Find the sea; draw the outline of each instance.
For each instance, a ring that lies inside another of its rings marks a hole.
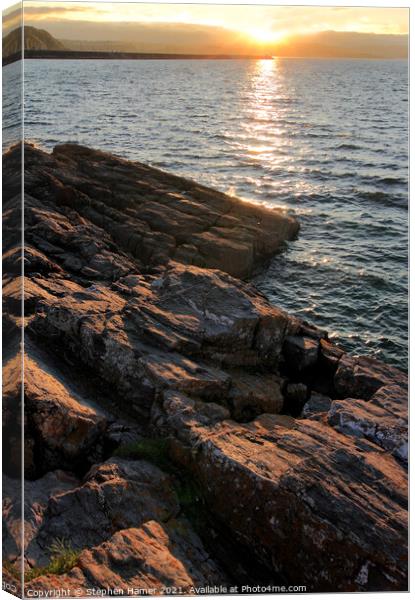
[[[158,167],[256,203],[283,207],[298,218],[301,228],[298,239],[288,243],[254,282],[274,304],[328,331],[331,339],[353,354],[371,354],[406,371],[408,362],[408,62],[403,60],[289,59],[276,58],[271,60],[25,60],[25,138],[49,149],[60,143],[73,141]]]

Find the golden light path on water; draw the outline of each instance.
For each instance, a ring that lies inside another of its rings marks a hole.
[[[241,117],[241,132],[233,135],[233,145],[240,158],[248,164],[258,163],[267,167],[272,176],[279,177],[285,173],[289,178],[289,173],[299,169],[295,167],[290,148],[292,144],[287,127],[282,125],[290,109],[283,104],[290,98],[291,92],[287,87],[280,58],[258,60],[254,63],[247,83],[246,100]],[[295,195],[299,197],[313,191],[313,186],[304,182],[297,181],[289,187],[295,187]],[[263,183],[263,177],[258,177],[255,181],[255,186],[260,189]],[[308,208],[298,208],[298,213],[310,212]],[[262,203],[276,207],[275,200]],[[299,154],[301,155],[307,151],[304,147]],[[288,207],[284,204],[278,203],[283,209]]]

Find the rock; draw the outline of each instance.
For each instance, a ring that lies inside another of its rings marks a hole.
[[[72,588],[127,588],[131,586],[139,588],[155,587],[159,590],[164,586],[182,586],[188,589],[193,585],[211,582],[217,584],[226,581],[226,577],[206,552],[201,541],[185,518],[179,516],[180,508],[170,477],[148,462],[114,458],[92,468],[81,485],[75,486],[73,481],[69,489],[60,488],[56,489],[47,484],[47,477],[40,481],[43,491],[41,511],[37,509],[36,527],[32,527],[26,541],[25,553],[28,565],[37,567],[48,565],[52,543],[58,539],[68,542],[73,550],[82,550],[76,565],[69,573],[58,576],[48,574],[27,583],[28,590],[36,590],[66,587]],[[28,497],[33,504],[35,498],[32,494]]]
[[[333,400],[329,397],[318,393],[312,392],[309,399],[305,404],[302,411],[301,416],[303,418],[312,419],[316,419],[318,420],[324,417],[330,409]]]
[[[19,147],[5,154],[3,167],[6,271],[4,282],[5,422],[14,426],[6,428],[6,457],[14,459],[8,475],[18,474],[21,462],[21,327],[23,322],[28,366],[25,457],[26,477],[41,478],[27,483],[28,519],[33,518],[25,545],[26,567],[48,565],[51,544],[62,538],[81,554],[75,569],[60,576],[47,575],[30,583],[45,591],[59,586],[86,589],[92,586],[153,584],[157,591],[168,580],[190,592],[194,582],[225,581],[221,568],[211,563],[202,544],[225,566],[236,584],[250,580],[307,585],[310,592],[406,590],[407,476],[405,466],[405,375],[372,359],[352,358],[327,340],[327,333],[276,308],[252,286],[234,277],[247,277],[269,259],[299,228],[295,221],[282,212],[254,206],[167,173],[74,145],[63,145],[48,154],[28,145],[25,154],[25,281],[18,280],[21,263],[18,233],[21,220]],[[167,439],[173,476],[165,473],[147,461],[111,457],[102,462],[120,444],[143,443],[148,436]],[[203,529],[203,544],[182,516],[186,502],[175,491],[183,478],[197,486],[196,508],[202,507],[209,526]],[[7,555],[14,558],[18,555],[16,483],[13,497],[6,503]],[[73,467],[78,475],[52,475],[43,470]],[[310,391],[314,390],[302,419],[297,420]],[[21,314],[22,283],[25,291],[25,319]],[[327,406],[334,399],[329,414],[311,412]],[[36,486],[43,486],[47,497],[39,495]],[[345,398],[356,398],[354,408]]]
[[[367,356],[353,357],[344,354],[339,361],[337,370],[335,374],[334,381],[336,392],[343,398],[347,397],[360,398],[367,400],[380,388],[387,385],[394,384],[400,385],[403,389],[407,389],[407,378],[405,374],[399,370]]]
[[[307,400],[308,394],[308,390],[307,386],[303,383],[289,383],[286,387],[285,393],[285,397],[284,410],[286,410],[291,414],[298,416],[301,412],[304,405]]]
[[[209,400],[226,396],[230,383],[230,376],[225,372],[219,369],[209,366],[201,361],[196,362],[188,358],[174,352],[166,353],[153,351],[152,354],[146,356],[142,361],[145,370],[151,380],[160,388],[170,388],[177,389],[186,393]]]
[[[13,479],[3,475],[3,559],[14,565],[16,569],[20,571],[23,532],[25,550],[37,534],[39,529],[44,521],[48,503],[51,497],[64,493],[79,485],[79,480],[71,474],[63,471],[59,470],[48,473],[43,477],[35,481],[24,481],[24,491],[21,479]],[[22,504],[23,490],[24,492],[24,521],[22,524]],[[25,555],[25,563],[28,568],[30,564]]]
[[[301,321],[300,326],[298,331],[298,335],[314,339],[318,341],[327,341],[328,336],[328,332],[310,323],[305,321]]]
[[[325,371],[335,371],[342,356],[345,354],[343,350],[334,344],[324,339],[320,339],[320,360],[322,364]]]
[[[4,355],[2,373],[2,425],[3,473],[4,473],[17,480],[21,477],[22,453],[22,431],[22,406],[21,402],[22,396],[22,366],[20,340],[16,344],[12,344],[12,348],[8,348],[5,342],[3,345]],[[27,460],[25,464],[30,470],[33,466],[33,461],[27,451]],[[28,445],[25,439],[27,450]]]
[[[308,369],[313,368],[317,363],[319,351],[319,340],[308,337],[296,336],[287,336],[284,345],[284,355],[288,371],[297,375],[302,373]]]
[[[69,541],[75,550],[91,547],[101,543],[118,530],[138,527],[150,519],[163,523],[176,516],[179,511],[179,505],[170,478],[155,466],[145,461],[134,461],[114,457],[102,464],[92,467],[80,487],[75,487],[63,494],[54,495],[49,499],[42,523],[26,548],[26,556],[32,565],[41,566],[47,564],[50,557],[50,547],[57,538]]]
[[[224,420],[213,427],[191,426],[186,434],[182,429],[181,438],[188,448],[188,459],[195,475],[201,483],[209,506],[219,520],[227,525],[239,541],[256,554],[261,561],[289,581],[301,581],[309,591],[371,591],[407,589],[407,482],[405,470],[389,455],[370,442],[340,434],[330,427],[316,421],[288,419],[285,423],[281,416],[263,415],[247,426]]]
[[[279,359],[282,344],[286,330],[294,325],[287,314],[271,306],[254,288],[218,271],[211,271],[172,263],[152,285],[150,293],[144,294],[137,289],[136,298],[129,303],[126,308],[137,328],[145,328],[154,341],[168,349],[192,355],[198,353],[221,363],[230,365],[247,364],[254,366],[260,362],[272,365]]]
[[[181,518],[164,524],[151,520],[144,523],[141,527],[121,530],[116,533],[107,541],[91,549],[86,549],[81,553],[76,567],[67,574],[42,576],[27,584],[26,593],[33,595],[34,591],[46,591],[52,589],[69,589],[71,596],[88,596],[87,590],[118,590],[118,595],[167,595],[176,593],[195,594],[197,588],[218,585],[226,586],[227,578],[205,551],[199,538],[192,530],[185,519]]]
[[[102,458],[102,442],[107,423],[105,416],[93,406],[88,398],[83,395],[79,384],[69,383],[61,373],[43,361],[41,355],[30,350],[29,344],[25,357],[25,386],[26,440],[33,439],[33,450],[36,460],[33,468],[38,475],[58,467],[75,470],[80,467],[84,468]]]
[[[342,349],[326,339],[321,338],[317,363],[312,371],[310,383],[311,387],[320,393],[334,398],[339,396],[335,383],[335,374],[338,368],[339,362],[345,353]]]
[[[254,376],[243,372],[238,373],[232,373],[232,384],[229,394],[229,399],[233,418],[238,421],[248,421],[263,413],[269,413],[276,414],[282,411],[284,400],[281,389],[281,379],[275,375],[264,375]]]
[[[49,193],[43,194],[44,201],[51,199],[63,209],[75,211],[103,232],[93,237],[106,243],[108,235],[127,252],[147,263],[165,263],[171,258],[208,268],[218,268],[238,277],[247,277],[277,251],[285,240],[294,238],[299,228],[297,221],[282,211],[248,203],[202,186],[190,181],[135,162],[130,162],[102,152],[71,144],[57,146],[51,155],[27,144],[25,148],[25,192],[36,198],[40,189],[47,189]],[[66,267],[78,271],[82,266],[78,260],[67,255]],[[7,164],[12,164],[17,158],[17,148],[7,153]],[[102,274],[102,270],[92,263],[87,265]],[[107,255],[98,251],[101,263]],[[64,233],[64,238],[71,234],[68,228]],[[33,239],[30,231],[28,239]]]
[[[95,285],[88,289],[72,290],[68,288],[64,298],[49,300],[43,299],[42,311],[39,310],[31,325],[34,335],[42,340],[53,339],[60,349],[60,353],[72,353],[103,379],[118,393],[121,406],[132,413],[136,412],[140,415],[150,407],[154,397],[154,389],[144,369],[138,362],[140,355],[134,353],[134,342],[130,342],[128,326],[123,327],[122,312],[126,302],[122,297],[103,286]],[[142,346],[137,342],[138,348]],[[67,286],[62,285],[62,290]]]
[[[407,394],[399,385],[382,387],[369,401],[353,399],[338,400],[334,401],[328,414],[329,423],[341,432],[358,437],[365,437],[384,449],[391,452],[395,456],[404,462],[408,462],[408,429]]]
[[[131,420],[119,419],[118,420],[110,424],[106,430],[105,439],[107,443],[110,447],[115,449],[121,445],[128,445],[133,444],[145,437],[145,428],[141,425]]]
[[[187,267],[174,263],[167,266],[158,278],[129,277],[120,279],[118,285],[111,289],[97,283],[87,288],[68,289],[63,297],[56,299],[56,288],[49,298],[43,295],[41,309],[31,324],[32,331],[43,339],[54,339],[81,358],[85,363],[113,386],[124,407],[138,414],[148,414],[156,394],[166,388],[172,388],[197,397],[226,404],[232,377],[226,370],[249,365],[255,374],[255,368],[268,369],[271,375],[262,380],[270,385],[280,358],[284,336],[296,326],[287,314],[271,306],[252,287],[218,271],[208,271],[195,267]],[[264,390],[256,392],[256,410],[279,410],[279,392],[274,382],[269,399],[264,399]],[[238,396],[236,383],[233,389],[233,397]]]
[[[215,425],[217,423],[230,418],[230,412],[222,406],[212,402],[208,403],[197,401],[183,394],[173,391],[169,391],[164,393],[160,404],[156,403],[153,405],[151,419],[154,427],[154,431],[163,436],[166,437],[172,434],[180,440],[187,442],[189,435],[193,435],[193,431],[200,427]]]

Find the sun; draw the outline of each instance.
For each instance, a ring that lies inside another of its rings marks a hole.
[[[281,41],[286,35],[286,33],[282,31],[276,31],[265,29],[256,28],[247,30],[247,34],[252,38],[258,43],[263,44],[269,44]]]

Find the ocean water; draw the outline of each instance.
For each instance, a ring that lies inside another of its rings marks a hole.
[[[88,61],[28,60],[25,64],[25,137],[49,149],[59,142],[74,141],[168,170],[255,202],[285,207],[301,221],[301,235],[272,260],[269,269],[256,278],[256,284],[275,304],[329,331],[332,338],[354,354],[372,354],[403,369],[407,368],[408,210],[408,69],[407,61],[277,59],[273,60],[131,61]]]

